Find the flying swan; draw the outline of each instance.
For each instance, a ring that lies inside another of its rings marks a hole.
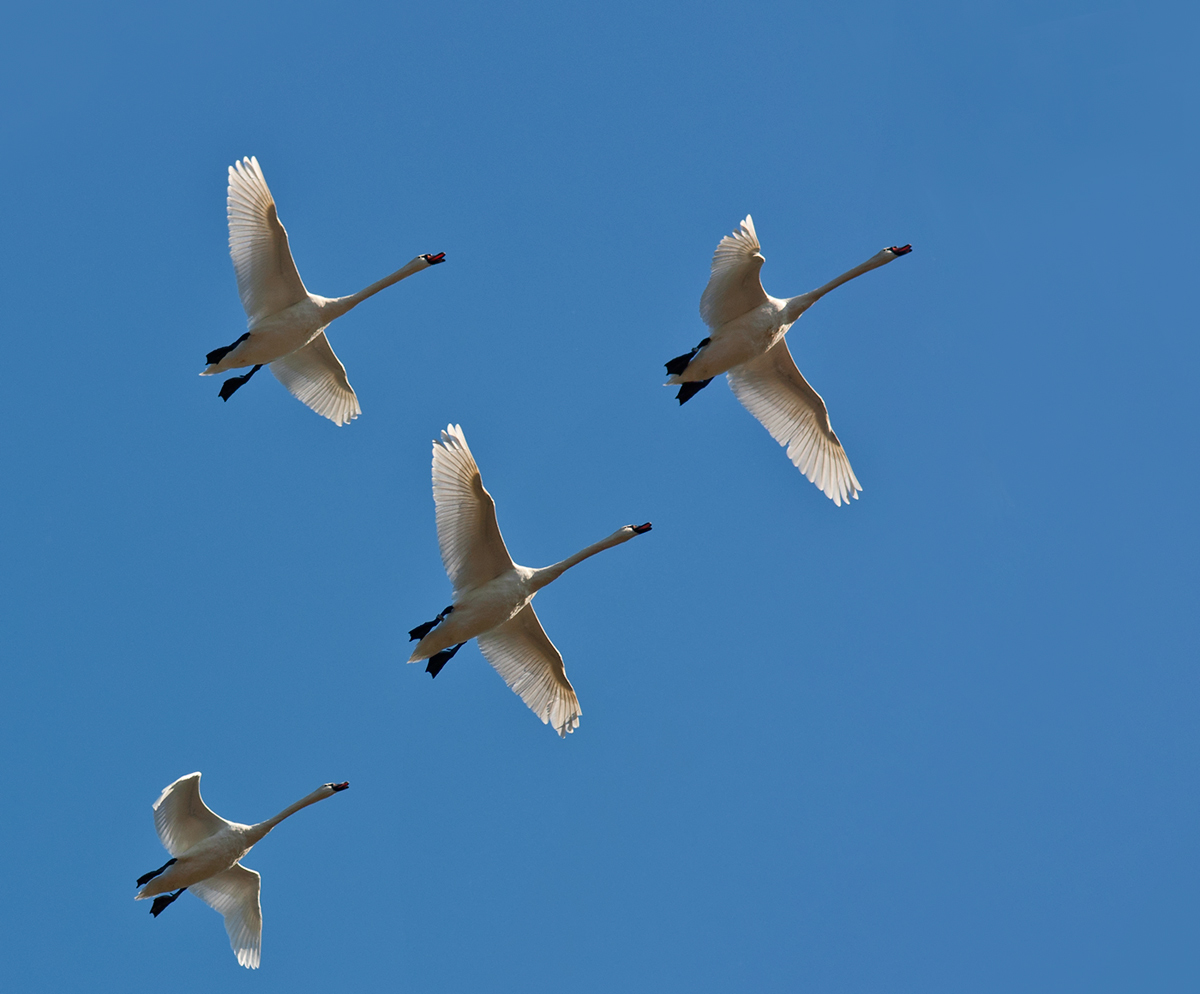
[[[408,662],[428,661],[426,670],[435,678],[447,661],[471,638],[477,638],[480,652],[543,723],[550,723],[562,738],[578,727],[581,712],[577,696],[565,673],[562,657],[545,633],[530,602],[536,593],[571,567],[596,554],[651,530],[651,524],[628,525],[561,562],[539,569],[517,565],[512,561],[498,527],[494,501],[482,484],[481,475],[459,425],[448,425],[433,446],[432,476],[438,538],[443,563],[454,590],[454,601],[433,620],[410,630],[410,639],[419,641]]]
[[[700,315],[712,332],[692,350],[667,362],[668,385],[681,385],[677,398],[681,406],[723,371],[736,397],[786,450],[793,464],[838,506],[863,490],[831,425],[824,401],[800,373],[784,339],[791,325],[815,302],[839,285],[911,252],[911,245],[887,247],[866,261],[811,292],[787,299],[772,298],[764,291],[759,276],[764,260],[751,216],[747,215],[739,230],[721,240],[713,256],[710,278],[700,300]]]
[[[230,943],[240,965],[255,970],[260,964],[262,918],[259,897],[261,875],[239,863],[249,850],[279,823],[301,809],[349,788],[349,783],[327,783],[268,820],[252,825],[229,822],[212,812],[202,800],[199,789],[201,773],[196,772],[180,778],[165,788],[153,806],[155,826],[162,843],[172,857],[161,867],[138,878],[136,900],[155,897],[150,913],[156,917],[186,890],[190,890],[223,916]]]
[[[329,299],[306,291],[290,252],[287,233],[279,219],[276,206],[256,158],[250,156],[230,167],[227,197],[229,244],[241,300],[248,317],[248,331],[230,345],[208,352],[203,377],[251,365],[251,372],[225,380],[218,395],[225,401],[265,365],[296,398],[340,427],[361,413],[357,397],[327,339],[325,329],[334,320],[374,294],[415,273],[444,261],[445,253],[419,255],[401,269],[353,295]]]

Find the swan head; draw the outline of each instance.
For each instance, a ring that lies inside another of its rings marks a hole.
[[[429,254],[424,254],[420,257],[425,260],[428,265],[432,266],[441,263],[445,261],[445,253],[443,252],[435,255]]]
[[[910,253],[912,250],[911,244],[907,244],[903,246],[895,246],[889,247],[887,251],[891,252],[894,256],[902,256]]]
[[[328,791],[329,796],[335,793],[348,789],[350,785],[348,781],[340,783],[328,783],[323,786],[323,789]]]
[[[649,521],[640,525],[631,525],[627,526],[633,534],[638,535],[648,532],[652,529],[652,525]]]

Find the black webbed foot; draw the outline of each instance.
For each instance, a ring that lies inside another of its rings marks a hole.
[[[428,660],[426,671],[430,673],[432,678],[435,678],[444,666],[457,652],[466,643],[464,642],[443,650],[437,653]]]
[[[690,362],[700,350],[711,342],[711,339],[706,337],[694,348],[688,353],[677,357],[664,364],[669,375],[679,375],[683,373]]]
[[[453,609],[453,605],[450,605],[439,614],[436,618],[431,621],[418,626],[409,631],[410,641],[419,640],[423,638],[439,624]]]
[[[232,377],[223,382],[219,392],[219,395],[223,401],[227,401],[229,397],[248,381],[261,368],[263,364],[258,364],[253,367],[249,373],[243,375]]]
[[[677,397],[680,405],[684,404],[688,400],[705,387],[713,380],[711,378],[699,381],[683,383],[680,388]]]
[[[248,332],[239,337],[232,345],[219,348],[207,353],[206,360],[208,364],[215,364],[220,362],[228,353],[232,351],[242,342],[248,338],[250,333]]]
[[[187,888],[182,888],[169,895],[160,895],[154,899],[150,912],[152,916],[156,917],[180,896]]]
[[[156,870],[139,877],[136,884],[137,887],[142,887],[152,879],[158,876],[167,870],[172,865],[177,861],[173,858]]]

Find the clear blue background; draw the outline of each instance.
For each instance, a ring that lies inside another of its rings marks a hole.
[[[6,413],[1,429],[5,642],[0,704],[5,869],[0,984],[7,990],[1013,992],[1197,990],[1198,971],[1197,366],[1195,300],[1198,20],[1189,6],[1078,2],[961,4],[888,1],[858,4],[333,4],[73,5],[11,9],[0,45]],[[429,440],[450,420],[464,425],[518,562],[550,563],[628,523],[653,519],[654,533],[580,566],[536,602],[584,705],[582,728],[564,743],[531,715],[469,645],[434,683],[407,658],[406,630],[448,603],[430,501]],[[789,335],[801,367],[824,398],[866,492],[841,510],[815,491],[719,380],[681,410],[662,384],[662,364],[704,335],[696,310],[714,246],[749,211],[759,226],[769,293],[800,294],[893,243],[913,242],[914,254],[826,297]],[[201,360],[245,329],[225,243],[225,169],[249,153],[261,160],[306,283],[318,294],[349,294],[423,252],[447,251],[448,263],[373,298],[331,330],[365,414],[341,430],[306,410],[265,374],[224,405]],[[263,876],[264,966],[255,975],[237,968],[218,916],[189,895],[156,921],[132,901],[134,877],[163,861],[149,809],[164,784],[199,768],[209,805],[233,820],[260,820],[327,780],[350,779],[353,789],[290,820],[246,859]]]

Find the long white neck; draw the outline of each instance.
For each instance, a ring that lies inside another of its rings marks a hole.
[[[883,266],[900,256],[890,249],[884,249],[863,263],[847,271],[829,282],[814,290],[802,295],[788,299],[785,316],[788,321],[793,322],[809,307],[823,296],[839,286],[869,271]]]
[[[331,320],[344,314],[363,301],[392,285],[428,267],[430,263],[421,255],[412,260],[402,268],[352,295],[331,299],[325,304],[324,313],[329,314]]]
[[[291,805],[269,819],[251,826],[249,835],[257,842],[282,821],[302,809],[332,795],[326,786],[322,786],[310,794]]]
[[[613,547],[629,540],[637,534],[631,527],[626,526],[604,539],[555,564],[536,570],[529,584],[535,592],[559,577],[567,570],[588,558],[600,552]]]

